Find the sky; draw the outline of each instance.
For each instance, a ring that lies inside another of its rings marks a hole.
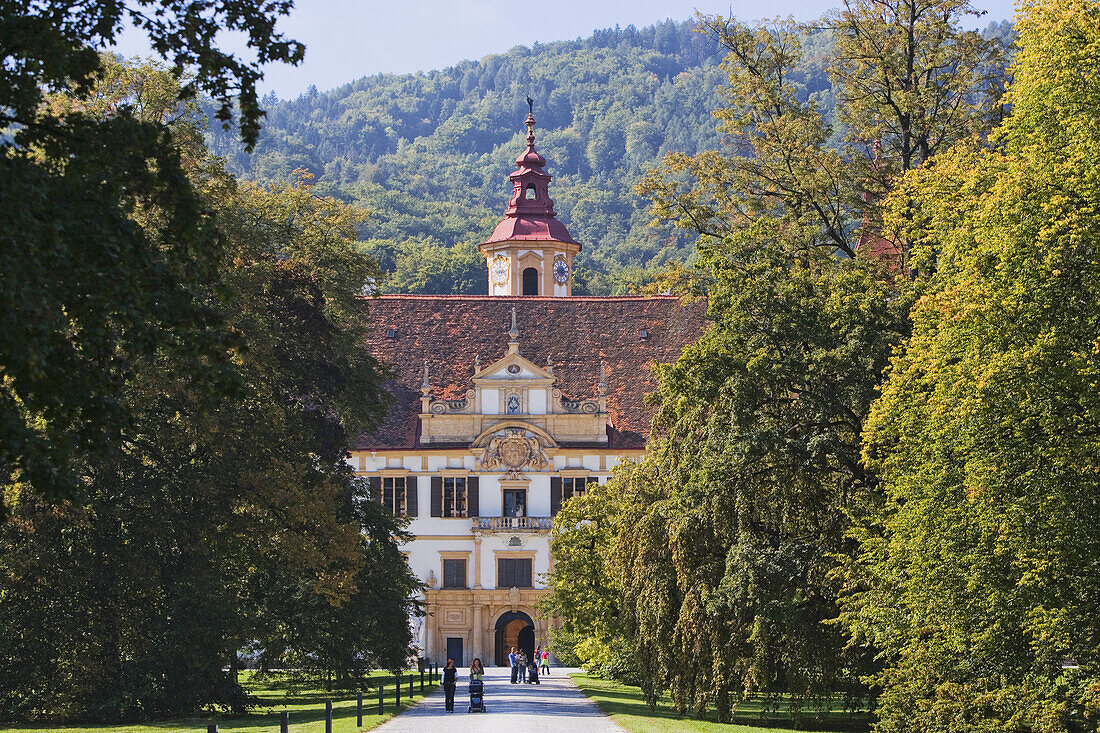
[[[680,21],[691,18],[697,10],[706,14],[733,15],[742,20],[791,15],[800,20],[809,20],[840,4],[841,0],[726,0],[722,2],[705,0],[353,0],[296,0],[294,10],[278,24],[285,34],[307,45],[305,61],[296,68],[277,63],[266,67],[261,92],[273,91],[282,99],[297,97],[312,84],[324,91],[368,75],[382,73],[407,73],[445,68],[467,59],[477,59],[518,46],[589,36],[595,29],[632,24],[639,28],[670,18]],[[988,15],[970,25],[984,27],[989,21],[1011,18],[1013,0],[972,0],[975,6],[988,11]],[[149,55],[148,47],[137,32],[127,32],[113,50],[124,55]],[[228,38],[224,47],[234,50],[234,39]]]

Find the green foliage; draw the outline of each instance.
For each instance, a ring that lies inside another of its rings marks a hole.
[[[817,723],[810,725],[774,709],[774,705],[766,699],[748,700],[732,722],[718,722],[713,714],[703,719],[686,719],[676,711],[667,696],[659,699],[655,707],[650,707],[637,687],[616,682],[586,674],[569,675],[582,691],[618,724],[631,733],[777,733],[794,730],[836,731],[868,731],[868,715],[864,712],[854,712],[847,710],[839,703]]]
[[[5,225],[0,237],[2,315],[0,322],[0,485],[18,484],[51,499],[67,499],[80,494],[79,463],[84,456],[105,448],[128,423],[122,390],[137,364],[160,348],[173,348],[181,366],[194,372],[196,382],[218,381],[220,345],[207,334],[218,332],[217,317],[196,294],[220,261],[223,244],[186,175],[166,119],[150,112],[144,100],[130,96],[121,99],[110,117],[79,105],[58,107],[44,104],[47,92],[89,93],[103,65],[95,49],[110,44],[127,25],[143,30],[156,50],[194,72],[187,87],[209,92],[219,103],[219,119],[227,119],[232,96],[241,111],[241,130],[247,145],[255,139],[261,114],[254,95],[259,66],[222,52],[212,40],[221,29],[245,32],[260,61],[299,61],[303,47],[275,33],[274,21],[290,4],[234,0],[227,3],[138,0],[132,3],[71,3],[6,0],[0,4],[0,39],[5,57],[0,74],[0,174],[8,184],[0,192]],[[159,213],[155,220],[136,223],[151,208]],[[172,102],[177,109],[182,90],[177,84]]]
[[[167,344],[133,360],[118,393],[128,428],[106,438],[102,450],[79,466],[86,486],[81,502],[50,502],[18,483],[4,493],[12,517],[0,527],[0,715],[5,719],[115,720],[187,714],[212,703],[240,711],[249,701],[236,679],[237,650],[248,644],[340,674],[403,662],[411,639],[406,620],[417,585],[396,548],[402,526],[365,497],[344,462],[348,436],[370,426],[385,407],[382,367],[360,348],[369,321],[358,295],[378,269],[357,251],[358,211],[314,194],[305,181],[269,188],[238,184],[204,153],[187,110],[176,117],[171,142],[176,159],[189,161],[184,188],[200,198],[204,220],[222,246],[216,265],[190,278],[190,296],[209,316],[210,350],[183,357],[194,344]],[[145,99],[173,99],[171,76],[154,67],[118,69],[107,63],[108,72],[93,96],[65,95],[52,101],[58,108],[80,106],[108,118],[138,88]],[[159,229],[168,213],[149,198],[131,213],[131,226],[149,238],[172,240]],[[227,374],[219,391],[195,378],[209,368],[206,358]],[[151,103],[145,113],[160,117],[167,108]]]
[[[1100,555],[1097,477],[1100,472],[1100,341],[1100,263],[1096,254],[1100,222],[1094,204],[1100,185],[1096,157],[1100,152],[1100,86],[1095,71],[1100,42],[1100,10],[1091,2],[1059,0],[1023,4],[1019,20],[1020,44],[1008,97],[1013,109],[988,146],[965,144],[938,158],[934,167],[910,174],[897,193],[890,223],[904,232],[919,227],[922,243],[913,257],[937,265],[936,276],[914,310],[914,337],[895,362],[866,428],[866,459],[884,478],[883,495],[866,507],[854,535],[863,548],[852,578],[857,591],[846,606],[850,627],[883,650],[881,731],[1074,731],[1095,729],[1100,721],[1097,699],[1100,614],[1094,591]],[[1081,664],[1079,670],[1063,668],[1069,658]]]
[[[665,688],[679,713],[702,718],[713,704],[720,721],[730,721],[746,697],[759,694],[797,719],[808,709],[821,717],[839,695],[854,708],[871,694],[861,679],[876,668],[874,646],[848,639],[838,622],[844,570],[857,548],[847,532],[854,500],[875,493],[878,477],[861,462],[861,433],[889,357],[908,337],[913,289],[896,285],[887,265],[858,255],[861,238],[879,239],[880,198],[898,171],[928,161],[910,153],[915,126],[955,141],[979,132],[998,99],[964,70],[995,65],[994,45],[957,27],[968,6],[922,2],[909,8],[927,21],[914,28],[902,13],[876,15],[870,5],[851,4],[840,17],[859,26],[848,34],[837,22],[831,31],[843,37],[835,50],[791,20],[750,27],[719,17],[704,22],[726,49],[727,107],[718,111],[728,151],[665,155],[665,169],[651,172],[638,190],[653,199],[655,216],[702,234],[695,283],[673,270],[666,280],[678,290],[706,292],[712,326],[674,365],[658,368],[657,410],[645,459],[621,469],[607,490],[614,545],[602,537],[589,548],[599,559],[556,564],[553,591],[569,628],[599,642],[617,635],[630,641],[644,697],[652,706]],[[872,68],[892,79],[898,64],[913,63],[929,88],[919,95],[907,87],[900,100],[851,91]],[[827,109],[828,96],[805,88],[805,55],[837,76],[836,110]],[[586,585],[615,593],[616,607],[578,601]],[[880,151],[862,139],[864,118],[882,122]],[[849,121],[843,142],[831,120]],[[899,48],[881,38],[907,39]],[[863,66],[849,64],[857,48]]]
[[[8,62],[0,70],[0,124],[6,128],[12,125],[36,127],[58,137],[79,138],[79,130],[65,130],[58,119],[42,118],[38,110],[46,94],[74,87],[81,93],[89,91],[102,65],[98,50],[112,46],[124,29],[131,26],[146,36],[155,53],[171,61],[177,74],[189,69],[195,75],[181,92],[186,97],[201,89],[217,101],[216,119],[228,123],[235,108],[239,110],[241,136],[248,146],[256,141],[263,112],[257,103],[256,84],[263,76],[259,66],[275,61],[298,64],[304,56],[304,45],[286,38],[274,28],[278,18],[288,13],[293,3],[238,0],[217,3],[206,0],[135,0],[130,3],[71,4],[53,1],[5,0],[0,6],[4,23],[0,33]],[[249,61],[220,49],[214,40],[219,32],[243,33],[256,58]]]
[[[732,251],[704,259],[713,277],[710,311],[714,324],[674,365],[661,369],[657,415],[646,458],[612,482],[625,504],[615,557],[615,581],[624,591],[622,622],[635,647],[645,693],[652,697],[667,686],[679,711],[701,716],[713,702],[725,721],[745,694],[764,693],[796,713],[804,706],[821,711],[834,693],[863,694],[857,678],[871,661],[867,649],[847,646],[842,632],[828,622],[837,617],[838,556],[847,551],[845,511],[850,498],[873,482],[859,462],[861,426],[892,348],[904,339],[905,300],[893,298],[876,267],[861,260],[838,260],[823,252],[802,261],[789,258],[780,242],[754,240],[750,251],[727,242]]]
[[[507,179],[522,148],[527,94],[535,98],[537,148],[548,157],[557,214],[584,248],[576,269],[590,274],[573,289],[578,293],[625,293],[632,282],[643,282],[667,262],[686,259],[694,245],[692,236],[668,227],[650,228],[645,203],[632,195],[631,188],[665,151],[697,152],[718,145],[711,118],[722,76],[714,41],[694,32],[694,23],[668,21],[657,26],[599,31],[587,39],[524,47],[445,69],[416,75],[367,77],[327,93],[310,92],[297,99],[270,104],[263,134],[252,157],[244,154],[237,140],[215,129],[208,134],[213,151],[228,158],[230,169],[241,176],[269,182],[286,180],[297,167],[314,173],[318,190],[359,205],[372,213],[362,232],[370,251],[425,246],[430,265],[413,256],[399,261],[379,254],[387,277],[381,289],[396,292],[484,293],[487,285],[483,258],[477,278],[468,276],[469,246],[485,239],[502,215],[511,189]],[[619,270],[632,267],[630,277],[618,278]]]
[[[636,191],[652,200],[655,219],[714,238],[743,233],[772,219],[772,227],[791,231],[790,241],[802,238],[808,246],[835,249],[839,255],[854,257],[862,235],[878,238],[879,202],[898,174],[924,163],[932,154],[956,141],[984,131],[999,100],[999,81],[1004,74],[1000,40],[959,29],[960,18],[971,11],[969,4],[936,0],[900,0],[896,2],[855,2],[826,19],[829,32],[813,32],[789,19],[752,27],[722,17],[704,18],[704,25],[729,52],[722,65],[729,77],[724,97],[729,106],[716,111],[727,148],[693,155],[682,151],[666,153],[663,167],[651,170]],[[817,82],[807,69],[828,65],[834,86]]]

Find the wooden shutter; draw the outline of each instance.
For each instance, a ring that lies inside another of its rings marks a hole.
[[[532,560],[528,558],[517,559],[518,568],[516,574],[519,581],[516,585],[522,588],[533,588],[532,567]]]
[[[430,483],[431,499],[431,517],[442,517],[443,481],[441,476],[433,476]]]
[[[406,477],[406,501],[407,517],[418,517],[418,495],[417,491],[418,485],[418,477],[410,475]]]
[[[467,490],[467,501],[468,517],[479,517],[479,477],[474,476],[467,478],[466,482]]]
[[[550,480],[550,494],[551,516],[555,516],[561,509],[563,493],[563,482],[561,477],[554,477],[552,476]]]
[[[382,501],[381,481],[381,477],[377,476],[372,476],[367,478],[367,481],[369,489],[369,500],[379,503]]]

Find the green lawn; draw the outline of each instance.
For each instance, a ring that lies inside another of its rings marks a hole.
[[[760,705],[748,701],[739,711],[735,725],[717,723],[712,712],[707,721],[678,717],[667,696],[660,698],[656,711],[651,714],[644,702],[640,689],[585,674],[570,675],[581,689],[618,723],[632,733],[764,733],[789,730],[812,730],[833,733],[868,730],[867,716],[863,714],[853,715],[840,711],[827,713],[825,721],[818,721],[808,714],[799,726],[785,718],[761,722]]]
[[[402,675],[402,695],[400,708],[395,706],[393,678],[387,673],[377,673],[370,677],[385,679],[385,714],[377,715],[377,693],[375,689],[364,691],[364,716],[362,729],[356,726],[356,698],[355,693],[329,692],[319,689],[296,689],[278,681],[255,683],[246,678],[245,685],[250,692],[263,700],[263,705],[245,716],[214,715],[149,723],[120,725],[49,725],[14,727],[0,726],[0,733],[65,732],[125,733],[168,732],[206,733],[208,723],[217,723],[220,733],[278,733],[282,711],[289,711],[290,733],[325,733],[325,700],[333,700],[333,733],[356,733],[376,727],[421,698],[418,673],[414,675],[414,694],[411,702],[408,696],[408,677]],[[425,674],[425,694],[430,694],[439,685],[429,685]]]

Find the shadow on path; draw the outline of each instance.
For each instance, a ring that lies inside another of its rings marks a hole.
[[[531,733],[542,731],[567,731],[571,733],[622,733],[623,729],[615,723],[581,692],[566,674],[573,670],[557,668],[550,677],[541,676],[539,685],[520,684],[512,685],[509,681],[510,671],[505,668],[489,668],[485,678],[485,714],[467,712],[469,701],[466,670],[460,670],[453,714],[447,713],[442,687],[412,708],[376,729],[381,733],[440,733],[441,726],[445,726],[448,732],[461,731],[492,733],[513,729]]]

